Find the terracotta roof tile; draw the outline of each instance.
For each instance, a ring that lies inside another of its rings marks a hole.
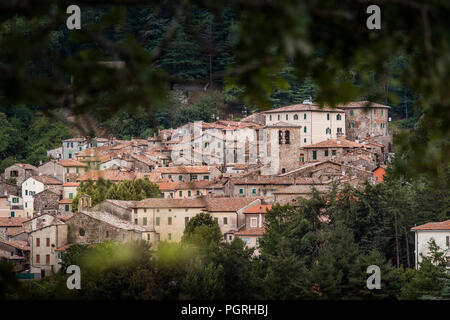
[[[27,221],[27,218],[15,217],[0,217],[0,227],[21,227],[23,223],[23,222]]]
[[[447,221],[437,222],[432,222],[421,225],[411,228],[411,230],[450,230],[450,220],[445,220]]]
[[[88,167],[88,165],[79,161],[72,159],[67,159],[65,160],[60,160],[58,163],[61,165],[65,167]]]
[[[50,176],[45,175],[42,175],[38,176],[33,176],[32,178],[44,184],[49,185],[60,185],[64,184],[60,181]]]
[[[253,214],[261,213],[265,213],[270,210],[271,210],[272,206],[272,205],[257,204],[245,210],[244,213]]]
[[[265,231],[265,227],[260,227],[256,228],[248,228],[239,231],[235,233],[234,234],[238,236],[261,236],[263,235]]]
[[[313,104],[297,104],[283,107],[266,111],[262,113],[273,113],[284,112],[307,111],[311,111],[336,112],[342,112],[345,110],[334,108],[332,108],[325,106],[321,108],[320,109],[320,105],[316,103],[311,103]]]
[[[355,142],[342,138],[338,139],[331,139],[319,142],[320,143],[310,144],[312,145],[303,146],[302,148],[308,149],[309,148],[362,148],[365,146],[363,145]]]

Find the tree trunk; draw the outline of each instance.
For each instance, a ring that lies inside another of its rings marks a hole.
[[[394,212],[395,226],[395,232],[396,250],[396,260],[397,268],[399,268],[400,267],[399,250],[398,234],[397,221],[397,214],[398,213]]]
[[[408,234],[406,228],[405,230],[405,235],[406,247],[407,261],[407,265],[409,269],[411,267],[410,262],[409,244]]]

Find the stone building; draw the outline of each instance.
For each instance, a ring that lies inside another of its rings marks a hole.
[[[116,241],[123,242],[144,239],[147,233],[146,229],[140,226],[133,224],[128,221],[119,218],[110,213],[99,211],[83,211],[81,210],[65,222],[69,225],[68,234],[68,239],[69,243],[91,244],[99,243],[105,241]]]
[[[303,146],[300,153],[300,162],[304,163],[318,161],[324,161],[336,159],[340,158],[344,158],[348,153],[354,149],[362,149],[364,145],[342,138],[336,139],[331,139],[319,142],[319,143]]]
[[[376,142],[383,144],[388,152],[392,152],[392,133],[388,130],[389,114],[389,106],[367,101],[359,101],[355,102],[351,102],[337,106],[341,109],[345,110],[345,115],[346,137],[351,140],[360,140],[367,137],[373,137]]]
[[[50,189],[46,189],[34,195],[33,200],[33,204],[34,212],[40,214],[47,213],[51,213],[56,214],[59,209],[59,202],[62,198],[62,194],[61,190]]]
[[[39,174],[53,177],[62,182],[64,181],[64,167],[58,161],[54,160],[51,160],[43,164],[38,167]]]
[[[13,267],[15,272],[20,272],[28,269],[30,266],[29,257],[30,259],[30,247],[26,241],[6,241],[0,240],[0,261],[6,261],[10,263]]]
[[[10,181],[15,180],[15,184],[20,187],[25,180],[32,176],[37,175],[38,175],[38,168],[29,164],[16,163],[11,166],[6,168],[4,174],[6,182]]]
[[[40,175],[38,176],[34,176],[27,179],[22,185],[22,190],[24,205],[24,209],[28,216],[32,216],[34,212],[34,195],[47,189],[51,189],[58,192],[62,192],[62,182],[52,177],[44,175]]]

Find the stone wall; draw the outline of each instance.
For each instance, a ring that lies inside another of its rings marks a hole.
[[[34,212],[38,212],[43,213],[50,210],[54,210],[58,211],[59,207],[60,194],[56,193],[49,189],[47,189],[43,191],[34,195],[34,202],[33,204]]]

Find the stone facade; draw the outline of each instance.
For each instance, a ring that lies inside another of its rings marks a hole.
[[[54,159],[43,164],[38,167],[39,174],[46,175],[53,177],[60,181],[64,181],[64,167],[56,161]]]
[[[108,213],[102,212],[94,212],[80,211],[65,222],[69,225],[68,240],[70,243],[91,244],[99,243],[105,241],[117,241],[121,242],[132,241],[142,239],[142,233],[145,232],[145,229],[133,225],[127,221],[122,220]]]
[[[16,180],[16,184],[17,186],[21,186],[24,181],[30,177],[38,174],[38,169],[32,165],[17,163],[5,169],[5,174],[4,172],[5,180],[8,182],[9,179],[12,178]]]
[[[62,196],[60,192],[55,191],[51,189],[47,189],[34,195],[34,200],[33,204],[34,212],[38,213],[55,212],[59,211],[59,201],[61,200]]]

